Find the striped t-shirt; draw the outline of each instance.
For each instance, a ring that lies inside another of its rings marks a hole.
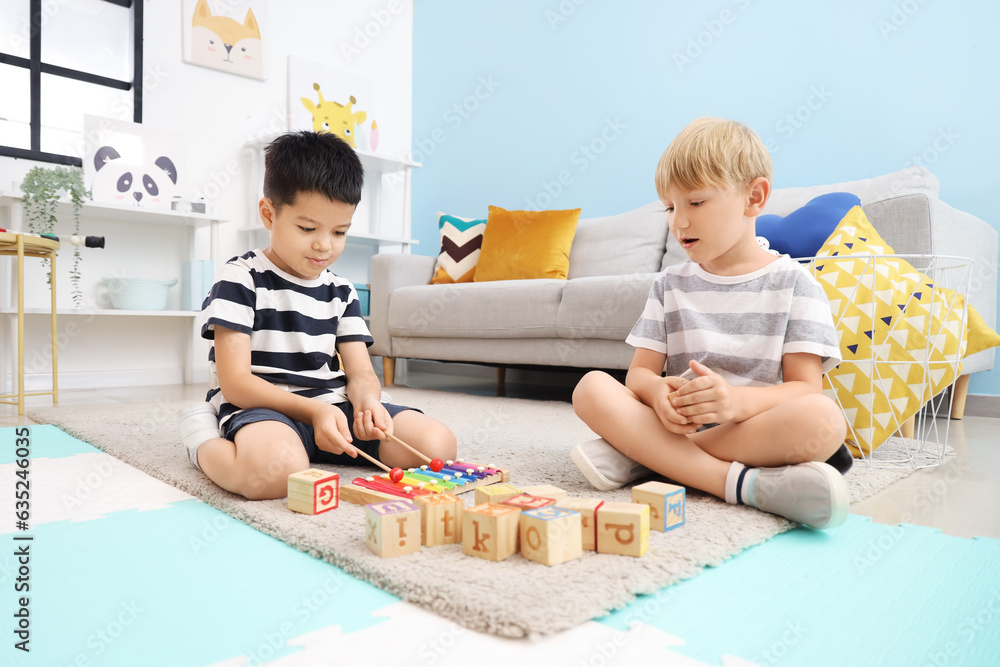
[[[821,357],[823,373],[837,366],[841,360],[837,335],[828,301],[823,290],[807,270],[786,255],[750,274],[735,276],[718,276],[705,271],[699,264],[689,261],[669,267],[655,279],[642,314],[626,340],[630,345],[667,354],[666,375],[693,379],[688,361],[694,359],[721,375],[734,386],[769,386],[781,382],[781,359],[786,353],[811,353]]]
[[[287,391],[333,404],[347,400],[345,375],[338,362],[335,349],[339,343],[357,341],[371,345],[373,340],[363,319],[357,295],[351,282],[326,270],[317,279],[307,280],[290,275],[271,262],[261,250],[254,250],[228,261],[220,270],[217,279],[203,305],[207,320],[201,331],[203,338],[214,340],[214,328],[218,326],[251,335],[251,373]],[[211,388],[207,397],[219,415],[221,425],[239,411],[238,407],[227,402],[219,387]],[[209,355],[212,377],[216,377],[214,344]]]

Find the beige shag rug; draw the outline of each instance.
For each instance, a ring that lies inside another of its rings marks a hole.
[[[159,479],[189,493],[253,527],[402,598],[474,630],[515,638],[558,632],[620,608],[636,598],[698,574],[705,566],[713,566],[792,527],[786,520],[746,507],[731,506],[711,496],[695,491],[688,492],[686,526],[668,533],[653,532],[646,556],[638,558],[584,552],[583,558],[549,568],[516,555],[499,563],[463,556],[459,545],[425,548],[420,553],[383,560],[364,546],[363,507],[342,502],[338,509],[313,517],[288,511],[283,500],[253,502],[219,489],[188,462],[175,423],[176,413],[185,403],[155,403],[43,408],[28,412],[36,422],[52,424]],[[417,407],[450,426],[458,437],[461,456],[466,460],[507,466],[514,485],[554,484],[573,495],[629,502],[630,489],[603,494],[591,488],[568,458],[571,446],[594,437],[567,403],[476,396],[392,386],[393,402]],[[871,496],[912,471],[871,469],[856,465],[847,477],[853,502]],[[342,483],[371,472],[371,468],[339,468]],[[471,505],[471,492],[461,496]]]

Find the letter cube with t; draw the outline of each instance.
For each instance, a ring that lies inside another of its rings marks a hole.
[[[464,504],[462,500],[449,493],[437,493],[415,496],[414,500],[421,513],[423,545],[428,547],[460,543],[462,539],[462,517]]]
[[[418,552],[421,544],[421,513],[410,501],[402,500],[369,504],[365,506],[365,544],[372,552],[383,558],[398,556]]]
[[[494,503],[498,504],[522,493],[520,489],[511,485],[503,483],[497,483],[486,486],[479,487],[474,490],[475,494],[475,505]]]
[[[339,475],[322,470],[312,468],[289,475],[288,482],[287,508],[293,511],[313,515],[337,508],[339,504]]]
[[[520,522],[521,553],[523,557],[549,566],[582,557],[581,522],[577,512],[556,507],[545,507],[538,509],[529,509],[522,512]]]
[[[650,509],[648,505],[616,502],[606,502],[597,510],[597,551],[601,553],[625,555],[638,557],[644,554],[649,544],[650,518]]]
[[[493,561],[502,561],[518,551],[518,541],[520,510],[506,505],[491,503],[484,503],[465,510],[463,514],[462,541],[462,550],[465,555],[477,557]]]
[[[632,488],[632,502],[650,505],[650,529],[665,532],[681,526],[685,523],[685,505],[686,491],[684,487],[655,481],[649,481]]]
[[[597,510],[603,505],[604,501],[592,498],[581,498],[567,497],[557,503],[557,507],[578,512],[581,524],[581,539],[583,550],[596,551],[596,525]]]

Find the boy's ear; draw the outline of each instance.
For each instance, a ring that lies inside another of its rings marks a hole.
[[[769,180],[764,177],[759,177],[751,181],[748,190],[747,203],[744,213],[745,217],[754,217],[758,216],[765,206],[771,191],[771,185]]]
[[[259,202],[259,212],[262,223],[267,230],[271,230],[276,212],[272,202],[269,198],[261,198]]]

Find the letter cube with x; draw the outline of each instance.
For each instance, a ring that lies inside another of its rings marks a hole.
[[[398,556],[418,552],[421,545],[421,515],[419,510],[407,500],[399,500],[365,505],[365,544],[374,553],[383,558]]]

